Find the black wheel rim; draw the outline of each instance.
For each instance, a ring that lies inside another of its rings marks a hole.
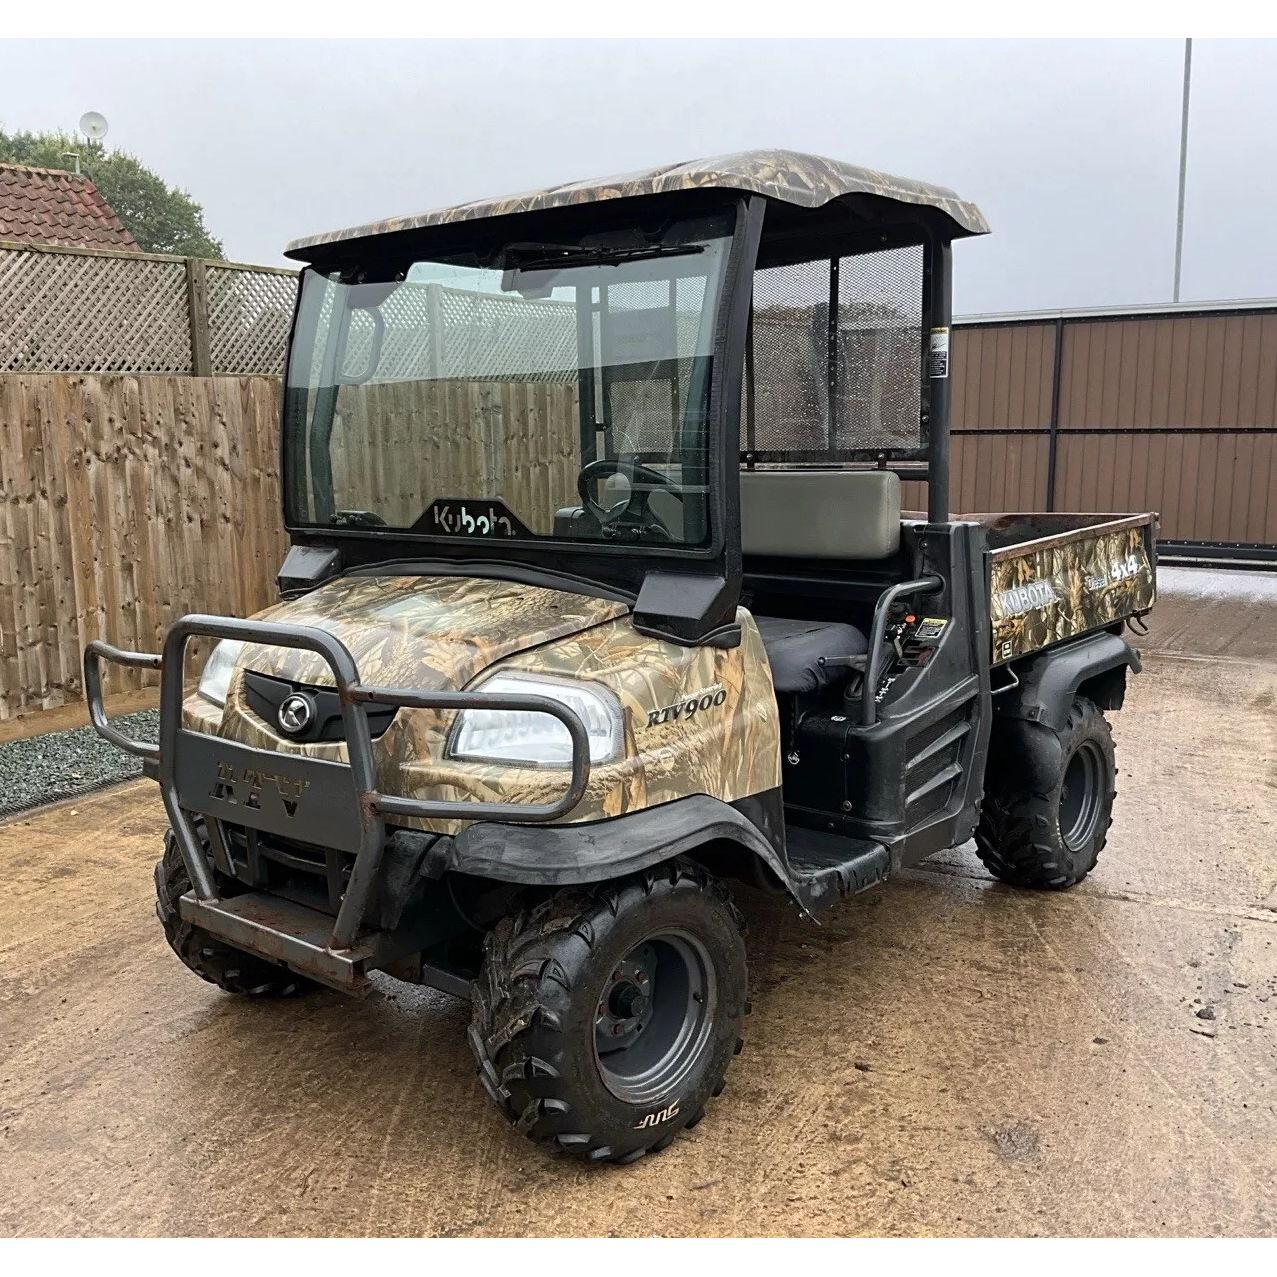
[[[638,1106],[671,1096],[694,1070],[709,1037],[715,1011],[717,992],[713,966],[705,947],[695,937],[683,932],[666,932],[651,936],[632,948],[610,971],[597,1000],[594,1036],[595,1056],[603,1082],[615,1097]]]
[[[1098,748],[1092,742],[1082,742],[1070,757],[1066,766],[1061,794],[1059,817],[1062,840],[1070,851],[1083,851],[1089,844],[1096,833],[1102,802],[1104,764]]]

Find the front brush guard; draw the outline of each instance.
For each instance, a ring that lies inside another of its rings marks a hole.
[[[196,899],[203,905],[218,901],[218,892],[191,819],[193,813],[356,854],[353,866],[327,948],[338,953],[352,950],[374,889],[385,845],[385,817],[508,821],[529,824],[552,822],[569,813],[584,795],[590,772],[589,742],[584,724],[572,709],[545,696],[467,691],[423,691],[362,686],[354,659],[342,642],[322,629],[277,623],[190,614],[173,623],[161,655],[124,651],[97,639],[86,645],[84,656],[85,691],[92,725],[111,744],[142,759],[147,772],[154,770]],[[378,793],[366,707],[372,705],[457,711],[475,709],[546,713],[564,723],[572,742],[571,777],[565,792],[553,803],[454,802],[416,799]],[[349,762],[342,763],[255,748],[182,727],[184,653],[189,640],[197,635],[313,651],[323,657],[331,669],[341,705]],[[102,701],[101,661],[161,672],[159,745],[129,739],[109,724]]]

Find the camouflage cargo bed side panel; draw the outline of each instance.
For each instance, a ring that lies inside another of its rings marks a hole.
[[[862,194],[938,209],[952,220],[956,236],[988,234],[989,226],[979,208],[947,188],[818,156],[784,150],[754,150],[686,162],[600,179],[591,179],[505,197],[485,199],[296,239],[288,245],[285,255],[308,261],[314,248],[408,230],[600,201],[694,189],[724,189],[753,193],[806,208],[815,208],[844,196]]]
[[[1001,549],[990,554],[991,662],[999,664],[1058,642],[1108,625],[1151,608],[1155,599],[1155,572],[1150,552],[1153,515],[1141,515]]]

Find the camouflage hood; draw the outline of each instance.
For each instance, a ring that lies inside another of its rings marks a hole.
[[[259,613],[259,618],[322,628],[342,641],[353,655],[363,684],[424,690],[463,688],[490,664],[512,654],[598,625],[629,612],[624,603],[512,582],[465,577],[351,576],[333,581],[299,599],[282,603]],[[332,672],[322,657],[302,650],[248,645],[239,664],[259,672],[314,685],[332,685]]]

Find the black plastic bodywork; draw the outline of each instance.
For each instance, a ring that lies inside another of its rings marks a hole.
[[[1043,651],[1018,663],[1014,668],[1017,682],[994,697],[994,727],[988,767],[996,769],[1006,768],[1023,777],[1039,792],[1047,792],[1058,782],[1064,762],[1060,733],[1064,730],[1074,698],[1081,693],[1103,709],[1120,709],[1124,701],[1127,672],[1141,672],[1140,655],[1115,633],[1101,632]]]
[[[802,565],[746,560],[746,584],[753,589],[755,609],[769,614],[812,614],[812,619],[847,620],[871,634],[868,676],[812,697],[781,698],[786,826],[873,843],[888,849],[892,870],[967,839],[978,817],[991,717],[988,656],[988,620],[982,531],[972,523],[943,524],[906,524],[899,561],[890,566],[896,585],[880,579],[874,565]],[[903,665],[882,643],[883,623],[894,600],[946,620],[943,636],[924,666]]]
[[[342,563],[340,551],[334,547],[294,544],[290,548],[277,575],[277,583],[281,596],[287,598],[302,594],[317,587],[340,572]]]
[[[343,741],[345,737],[341,703],[337,692],[332,688],[308,685],[247,670],[243,673],[243,694],[248,708],[267,724],[277,724],[280,707],[292,694],[304,694],[314,708],[310,718],[303,729],[287,733],[289,739],[301,744],[325,741]],[[387,706],[368,710],[367,714],[371,739],[376,740],[386,731],[398,708]]]
[[[1089,635],[1062,646],[1049,648],[1024,659],[1014,667],[1018,683],[995,698],[995,712],[999,719],[1037,722],[1058,732],[1063,729],[1074,696],[1082,692],[1104,709],[1119,709],[1123,702],[1127,669],[1138,674],[1141,669],[1140,657],[1118,634],[1106,631]]]

